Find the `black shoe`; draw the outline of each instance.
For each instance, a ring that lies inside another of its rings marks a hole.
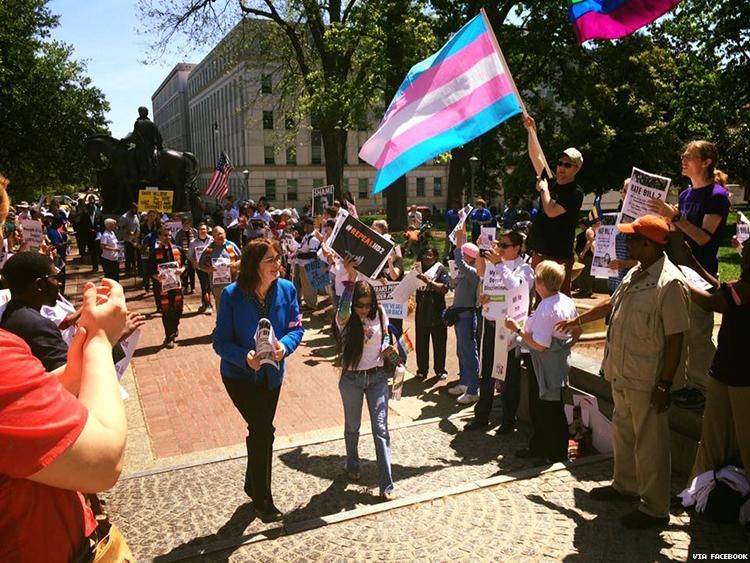
[[[424,380],[427,378],[427,374],[419,372],[418,371],[415,375],[415,378],[420,380]]]
[[[169,349],[173,349],[175,346],[175,340],[170,338],[171,339],[166,339],[164,344],[165,348]]]
[[[639,510],[636,510],[627,514],[620,518],[621,525],[626,528],[638,530],[643,530],[651,528],[663,528],[669,523],[669,517],[657,517],[651,516]]]
[[[489,427],[489,422],[477,420],[475,419],[470,422],[464,426],[463,431],[467,431],[484,430]]]
[[[516,431],[516,427],[515,424],[502,423],[496,431],[495,435],[497,436],[510,434]]]
[[[280,510],[271,502],[263,504],[253,503],[254,508],[257,515],[264,523],[268,523],[280,521],[284,518]]]
[[[639,500],[639,496],[622,493],[617,490],[611,485],[596,487],[589,492],[589,495],[592,499],[602,501],[634,501]]]

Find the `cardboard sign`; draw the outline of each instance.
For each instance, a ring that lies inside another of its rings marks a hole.
[[[330,284],[330,278],[328,271],[327,264],[321,260],[315,259],[316,260],[311,260],[304,265],[308,280],[312,286],[317,291],[321,291],[327,288]]]
[[[139,190],[138,203],[138,209],[144,211],[154,210],[161,213],[172,213],[174,192],[173,190],[160,190],[157,188],[147,188],[143,190]]]
[[[312,188],[313,216],[321,216],[327,207],[332,206],[334,201],[334,185],[330,185],[317,188]]]
[[[374,276],[381,270],[395,244],[350,215],[346,213],[340,215],[330,241],[330,246],[342,259],[353,258],[357,265],[358,272],[370,278]]]

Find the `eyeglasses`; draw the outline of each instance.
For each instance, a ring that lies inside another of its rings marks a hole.
[[[575,164],[561,160],[558,160],[557,165],[558,167],[562,167],[568,169],[573,167],[576,166]]]
[[[364,303],[360,302],[356,302],[353,306],[357,309],[366,309],[371,307],[372,303],[373,302],[368,302]]]
[[[261,260],[264,263],[280,263],[282,259],[282,257],[281,256],[277,254],[277,255],[270,257],[266,257]]]

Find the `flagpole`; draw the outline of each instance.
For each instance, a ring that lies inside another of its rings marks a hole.
[[[506,60],[495,35],[484,8],[479,9],[493,44],[496,51],[501,60],[515,95],[520,106],[524,117],[528,117],[529,115]],[[536,143],[539,146],[544,168],[547,173],[549,178],[552,178],[552,174],[544,154],[539,143],[535,130],[527,126],[528,134],[533,136]]]

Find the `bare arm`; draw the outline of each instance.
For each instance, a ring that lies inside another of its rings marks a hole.
[[[544,212],[548,217],[553,218],[557,217],[566,213],[566,209],[558,203],[552,200],[548,187],[548,183],[546,179],[539,179],[537,182],[537,190],[540,194],[540,199]]]

